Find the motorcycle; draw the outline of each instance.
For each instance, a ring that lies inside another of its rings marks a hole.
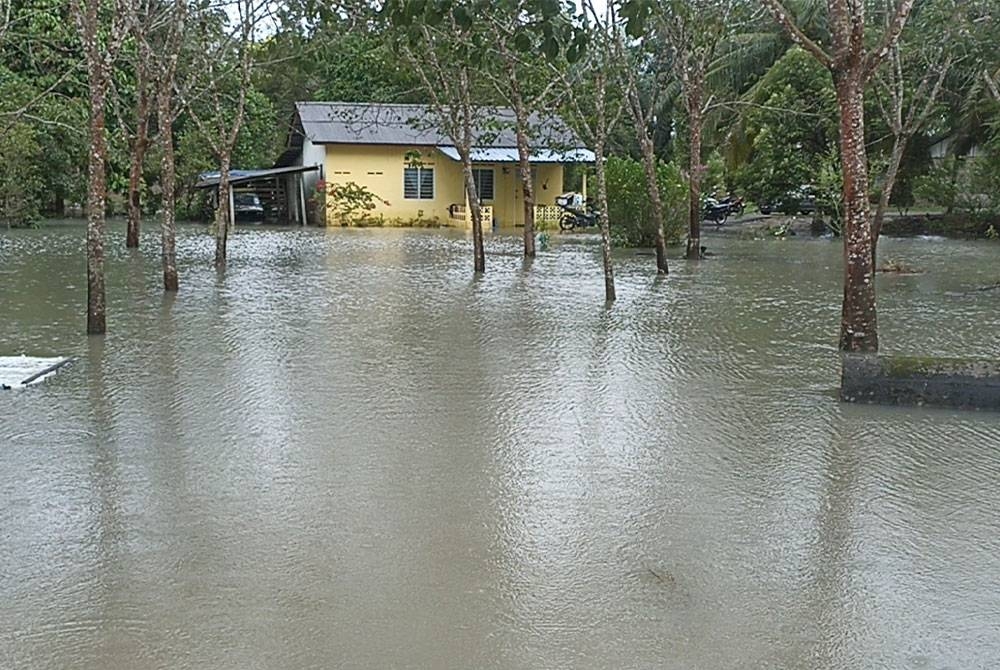
[[[559,221],[560,230],[567,232],[580,228],[596,226],[598,222],[598,215],[590,200],[584,203],[581,196],[577,194],[566,194],[555,198],[556,205],[562,209],[563,213]]]
[[[724,225],[730,213],[730,204],[711,198],[706,198],[702,210],[702,216],[703,220],[714,223],[718,227]]]
[[[745,204],[743,198],[736,196],[730,195],[719,200],[719,204],[724,204],[728,205],[730,214],[732,215],[741,216],[745,210]]]

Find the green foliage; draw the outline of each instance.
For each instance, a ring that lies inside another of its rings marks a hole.
[[[0,170],[0,226],[9,227],[23,227],[32,225],[39,216],[39,204],[43,196],[44,188],[39,172],[41,147],[36,140],[36,132],[26,123],[16,123],[0,136],[0,165],[7,167]],[[8,169],[15,165],[17,169]]]
[[[705,162],[705,171],[702,181],[702,193],[706,194],[721,193],[725,193],[729,191],[727,184],[727,171],[725,162],[718,152],[713,152]]]
[[[653,220],[645,173],[642,164],[629,158],[609,157],[606,164],[609,213],[612,237],[616,246],[635,247],[649,247],[655,244],[656,230]],[[664,206],[665,232],[669,241],[676,241],[682,233],[684,222],[684,205],[687,189],[678,169],[672,164],[658,163],[657,170],[660,194]]]
[[[325,201],[326,211],[335,224],[343,226],[371,224],[371,213],[382,199],[366,187],[352,182],[327,184]]]
[[[975,219],[984,219],[1000,214],[1000,152],[988,148],[982,155],[971,159],[946,158],[926,175],[918,178],[914,189],[916,196],[926,203],[941,207],[948,211],[966,214]]]
[[[276,130],[284,126],[279,122],[278,115],[271,101],[261,92],[252,88],[248,93],[246,103],[246,117],[237,139],[233,154],[233,166],[254,168],[271,166],[285,138],[277,136]]]
[[[750,107],[743,120],[745,134],[750,144],[750,159],[735,172],[734,181],[738,189],[757,202],[774,200],[789,191],[818,181],[823,159],[835,145],[837,134],[837,110],[835,94],[829,72],[801,49],[792,49],[772,67],[754,89]]]
[[[844,213],[842,192],[843,180],[838,151],[831,146],[818,163],[818,168],[815,174],[815,183],[818,213],[825,218],[826,225],[835,235],[840,236],[843,230],[843,217]]]
[[[959,161],[956,157],[952,156],[944,159],[933,166],[926,174],[919,177],[915,180],[914,191],[915,197],[924,203],[939,206],[949,211],[954,209],[958,196],[959,185],[958,172],[960,166]]]

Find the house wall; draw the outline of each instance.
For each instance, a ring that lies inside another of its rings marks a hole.
[[[490,168],[494,169],[495,201],[485,201],[483,203],[494,206],[494,215],[500,227],[524,226],[523,196],[519,171],[517,164],[476,164],[476,168]],[[563,166],[558,164],[541,164],[534,167],[533,187],[536,205],[555,205],[555,197],[562,193],[563,183]]]
[[[448,222],[449,206],[466,202],[461,164],[448,158],[433,148],[390,145],[325,145],[324,177],[328,184],[353,182],[368,189],[380,199],[373,213],[389,219],[409,220],[421,216],[425,218],[437,217],[444,223]],[[482,203],[494,206],[494,214],[499,225],[506,227],[523,224],[523,203],[516,165],[477,164],[476,167],[490,167],[494,169],[495,199]],[[407,153],[419,150],[421,164],[434,168],[435,191],[433,200],[404,199],[403,194],[403,171],[407,164]],[[562,192],[563,174],[562,165],[545,164],[537,167],[535,182],[537,204],[554,204],[554,198]]]
[[[950,137],[946,137],[930,146],[929,151],[931,158],[935,160],[941,160],[952,155],[952,146],[954,143],[954,139]],[[980,156],[980,149],[978,145],[973,145],[966,154],[963,155],[962,158],[975,158]]]
[[[304,138],[303,143],[302,152],[300,156],[299,164],[304,166],[325,165],[326,150],[324,145],[317,145],[312,143],[308,138]],[[317,183],[323,176],[320,171],[304,173],[304,181],[306,196],[308,197],[314,192]]]

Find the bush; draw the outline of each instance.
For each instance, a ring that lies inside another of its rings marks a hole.
[[[644,168],[640,162],[628,158],[610,157],[606,164],[609,215],[612,237],[616,246],[633,247],[648,247],[655,245],[656,231],[652,218],[652,213]],[[659,162],[657,169],[660,195],[663,202],[665,233],[668,241],[674,242],[680,238],[684,225],[684,201],[687,189],[675,165]]]
[[[371,216],[377,204],[384,201],[366,187],[353,182],[347,182],[342,184],[335,183],[327,184],[325,201],[328,212],[335,223],[344,226],[356,225],[361,226],[383,226],[383,218]]]
[[[993,150],[975,158],[961,160],[951,157],[934,167],[928,174],[917,179],[914,189],[916,195],[925,202],[942,207],[949,212],[956,211],[977,219],[984,219],[993,217],[1000,213],[1000,151]]]
[[[33,129],[25,123],[15,123],[0,139],[0,227],[28,227],[34,224],[39,217],[38,204],[43,200],[43,187],[37,164],[40,151]]]

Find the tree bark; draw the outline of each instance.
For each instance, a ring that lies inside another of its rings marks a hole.
[[[519,165],[519,175],[521,180],[524,212],[523,245],[525,258],[532,258],[536,256],[535,235],[535,197],[532,172],[530,161],[530,144],[528,136],[529,126],[529,114],[523,98],[517,71],[517,60],[501,40],[499,48],[504,59],[510,96],[514,108],[516,125],[515,131]]]
[[[148,83],[144,65],[139,66],[137,80],[138,98],[136,110],[136,129],[132,147],[128,187],[128,218],[126,244],[126,248],[138,248],[139,244],[141,217],[140,185],[142,180],[143,166],[148,143],[148,124],[150,100]]]
[[[701,205],[700,201],[702,172],[701,157],[702,133],[703,118],[701,107],[701,87],[696,85],[687,95],[690,152],[689,161],[689,209],[688,214],[689,232],[686,253],[687,259],[696,260],[701,257],[700,230],[701,212]]]
[[[98,2],[94,0],[83,7],[76,6],[87,63],[89,92],[89,134],[87,220],[87,334],[104,334],[106,330],[106,298],[104,264],[104,242],[106,187],[106,151],[105,100],[109,77],[109,67],[104,53],[97,43],[100,26]]]
[[[102,334],[106,332],[106,299],[104,265],[104,238],[106,190],[106,176],[105,172],[106,148],[104,99],[102,77],[91,73],[90,114],[90,151],[88,165],[88,196],[87,261],[88,293],[87,334]]]
[[[872,233],[869,218],[867,161],[864,131],[864,70],[857,64],[833,72],[840,113],[840,145],[843,183],[844,223],[844,289],[840,345],[842,352],[878,352],[876,298],[874,281]]]
[[[220,175],[218,189],[218,201],[215,216],[215,229],[216,247],[214,263],[217,269],[225,269],[227,262],[227,245],[229,229],[233,222],[230,219],[230,202],[229,198],[230,180],[230,167],[229,156],[223,156],[220,162]]]
[[[515,111],[517,118],[516,138],[519,161],[519,174],[521,179],[524,211],[524,227],[523,231],[524,255],[527,259],[536,256],[535,237],[535,198],[530,160],[530,151],[527,133],[527,113],[522,102],[518,98]]]
[[[479,273],[485,273],[485,257],[483,236],[482,211],[474,179],[471,159],[467,149],[462,152],[463,166],[463,174],[467,199],[472,222],[474,254],[474,272]]]
[[[485,256],[482,221],[482,212],[479,197],[472,170],[471,151],[473,142],[472,115],[472,106],[468,68],[464,67],[460,73],[461,121],[461,128],[462,146],[460,150],[463,167],[467,198],[472,220],[474,255],[474,273],[485,273]]]
[[[657,272],[664,275],[669,273],[666,254],[666,245],[663,201],[660,193],[656,159],[653,143],[644,125],[640,129],[637,125],[637,131],[643,162],[653,219],[656,230],[656,236],[655,245]]]
[[[164,291],[175,292],[179,290],[179,280],[176,263],[176,229],[175,222],[176,200],[176,175],[172,128],[172,91],[165,87],[157,96],[157,115],[160,125],[160,140],[162,149],[161,172],[162,201],[161,206],[161,251]]]
[[[900,134],[895,136],[889,164],[887,168],[884,184],[871,225],[872,247],[872,259],[873,267],[877,266],[877,246],[882,226],[888,207],[908,141],[908,136]]]
[[[598,132],[598,140],[595,144],[596,149],[595,172],[596,190],[601,239],[603,267],[604,273],[606,302],[612,302],[616,300],[616,292],[612,257],[611,253],[612,249],[610,233],[609,213],[605,164],[603,159],[605,140],[603,126]]]

